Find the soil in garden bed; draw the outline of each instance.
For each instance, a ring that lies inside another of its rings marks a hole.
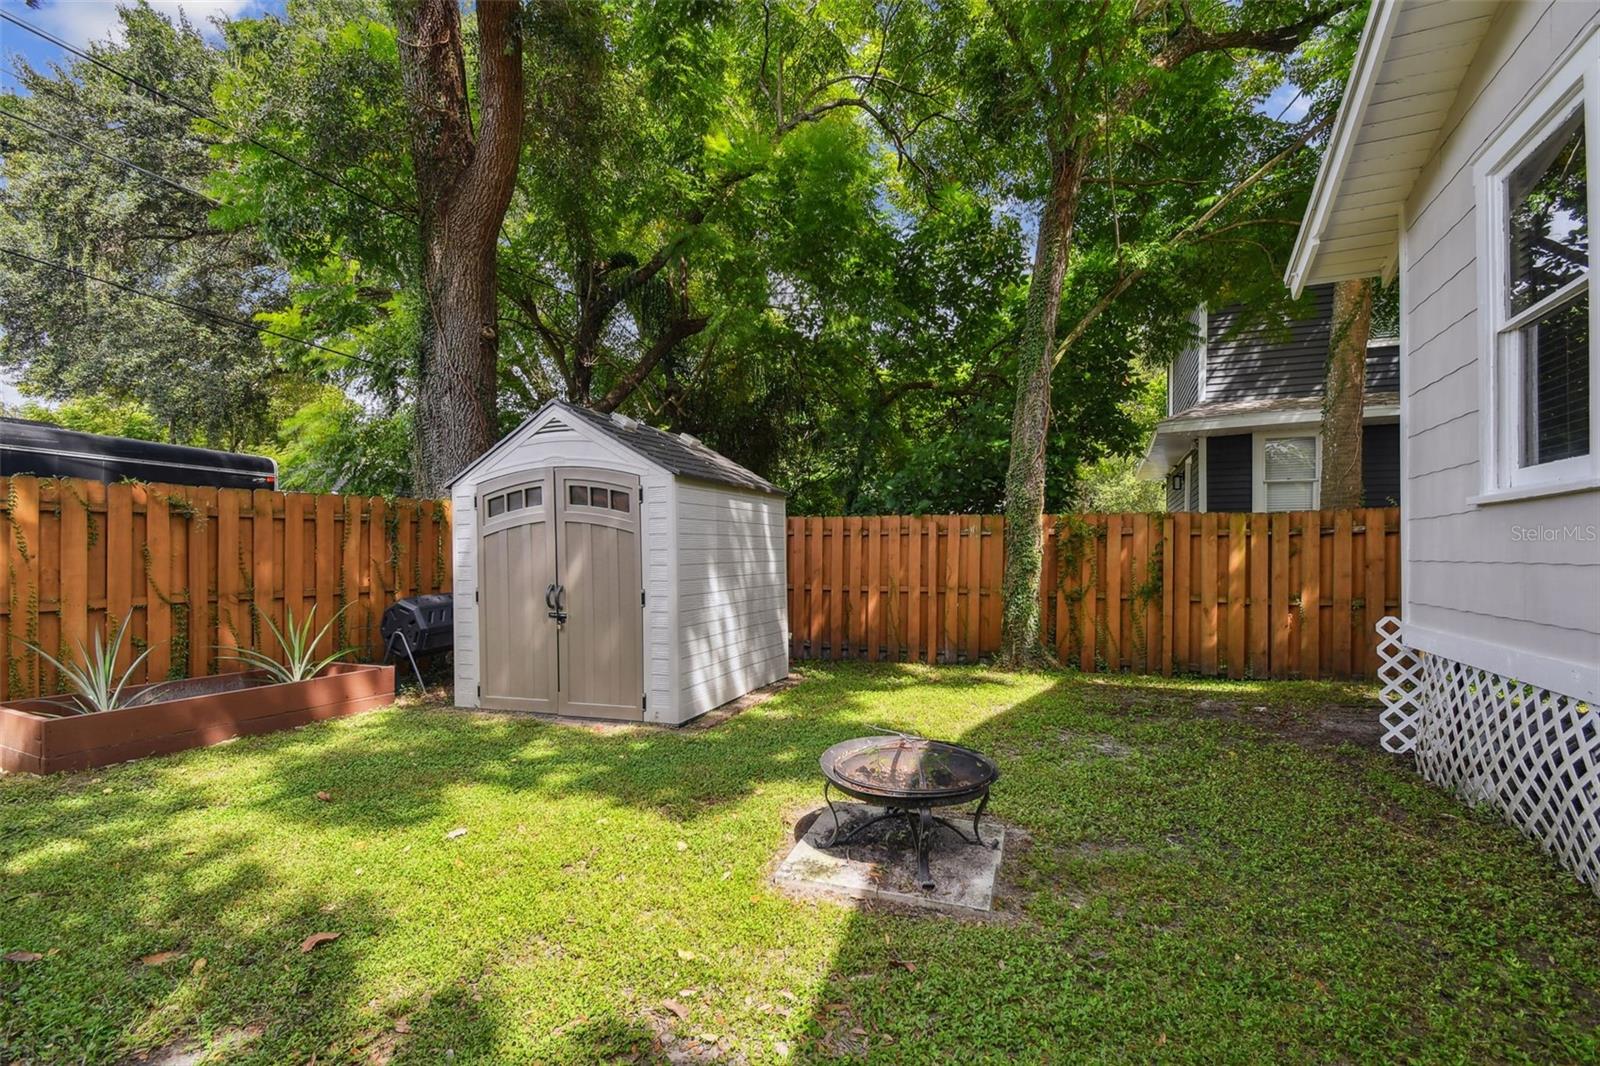
[[[274,683],[270,678],[256,674],[232,673],[154,683],[134,693],[124,707],[140,707],[182,699],[269,686]],[[74,717],[80,713],[64,707],[53,717]],[[31,713],[49,715],[49,709],[33,707]],[[63,704],[73,697],[62,697]]]

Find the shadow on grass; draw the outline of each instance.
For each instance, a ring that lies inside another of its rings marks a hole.
[[[1206,698],[1236,700],[1235,714],[1197,709],[1193,682],[1071,677],[952,738],[996,756],[1003,772],[990,809],[995,817],[1025,830],[1030,845],[1006,856],[998,920],[981,921],[863,906],[849,919],[794,1061],[945,1061],[959,1058],[1212,1061],[1595,1060],[1600,1047],[1600,904],[1514,832],[1421,782],[1407,762],[1337,740],[1307,744],[1306,731],[1325,726],[1329,698],[1361,700],[1363,690],[1297,685],[1254,683],[1204,687]]]

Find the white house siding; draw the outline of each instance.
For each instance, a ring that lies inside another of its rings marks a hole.
[[[781,496],[678,481],[677,554],[680,718],[687,719],[787,675],[788,651],[785,502]]]
[[[1600,491],[1476,506],[1466,501],[1484,490],[1481,460],[1476,206],[1472,167],[1485,145],[1568,53],[1600,23],[1594,5],[1555,2],[1506,4],[1474,57],[1431,160],[1422,170],[1404,212],[1401,291],[1406,313],[1403,361],[1405,616],[1408,641],[1428,651],[1481,664],[1530,682],[1593,699],[1594,692],[1573,691],[1575,679],[1592,678],[1600,657],[1600,544],[1581,538],[1539,539],[1525,530],[1591,527],[1600,520]]]
[[[641,517],[641,538],[646,599],[645,636],[646,721],[676,723],[686,717],[675,712],[672,631],[673,502],[676,488],[674,477],[628,450],[591,431],[572,427],[582,424],[554,408],[535,423],[523,426],[514,440],[453,486],[454,528],[454,563],[455,703],[466,708],[478,705],[479,649],[475,593],[478,589],[475,496],[477,486],[492,477],[524,469],[567,466],[599,467],[638,475],[644,495]],[[537,432],[554,421],[568,427],[562,431]]]

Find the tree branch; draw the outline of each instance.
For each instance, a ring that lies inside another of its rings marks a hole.
[[[662,358],[680,342],[704,330],[710,319],[704,317],[674,319],[664,332],[632,368],[611,388],[594,409],[602,413],[611,413],[624,401],[655,368]]]

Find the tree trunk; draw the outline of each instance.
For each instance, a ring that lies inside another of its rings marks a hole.
[[[1331,335],[1327,362],[1323,411],[1323,434],[1320,503],[1321,508],[1352,508],[1362,506],[1363,472],[1363,413],[1366,357],[1373,293],[1371,279],[1338,282],[1334,288]]]
[[[1045,494],[1046,448],[1051,412],[1051,377],[1056,325],[1081,183],[1082,166],[1071,152],[1052,152],[1050,189],[1039,223],[1035,255],[1018,352],[1017,383],[1004,503],[1006,557],[1002,595],[1002,637],[999,660],[1005,666],[1020,667],[1048,663],[1052,659],[1040,643],[1039,586],[1042,571],[1041,528]]]
[[[440,495],[448,479],[494,444],[497,437],[496,371],[498,354],[496,256],[499,233],[515,185],[524,108],[520,4],[507,1],[476,4],[480,47],[478,89],[481,128],[474,132],[457,0],[395,0],[401,70],[410,119],[411,152],[418,192],[425,319],[419,344],[416,479],[420,494]]]

